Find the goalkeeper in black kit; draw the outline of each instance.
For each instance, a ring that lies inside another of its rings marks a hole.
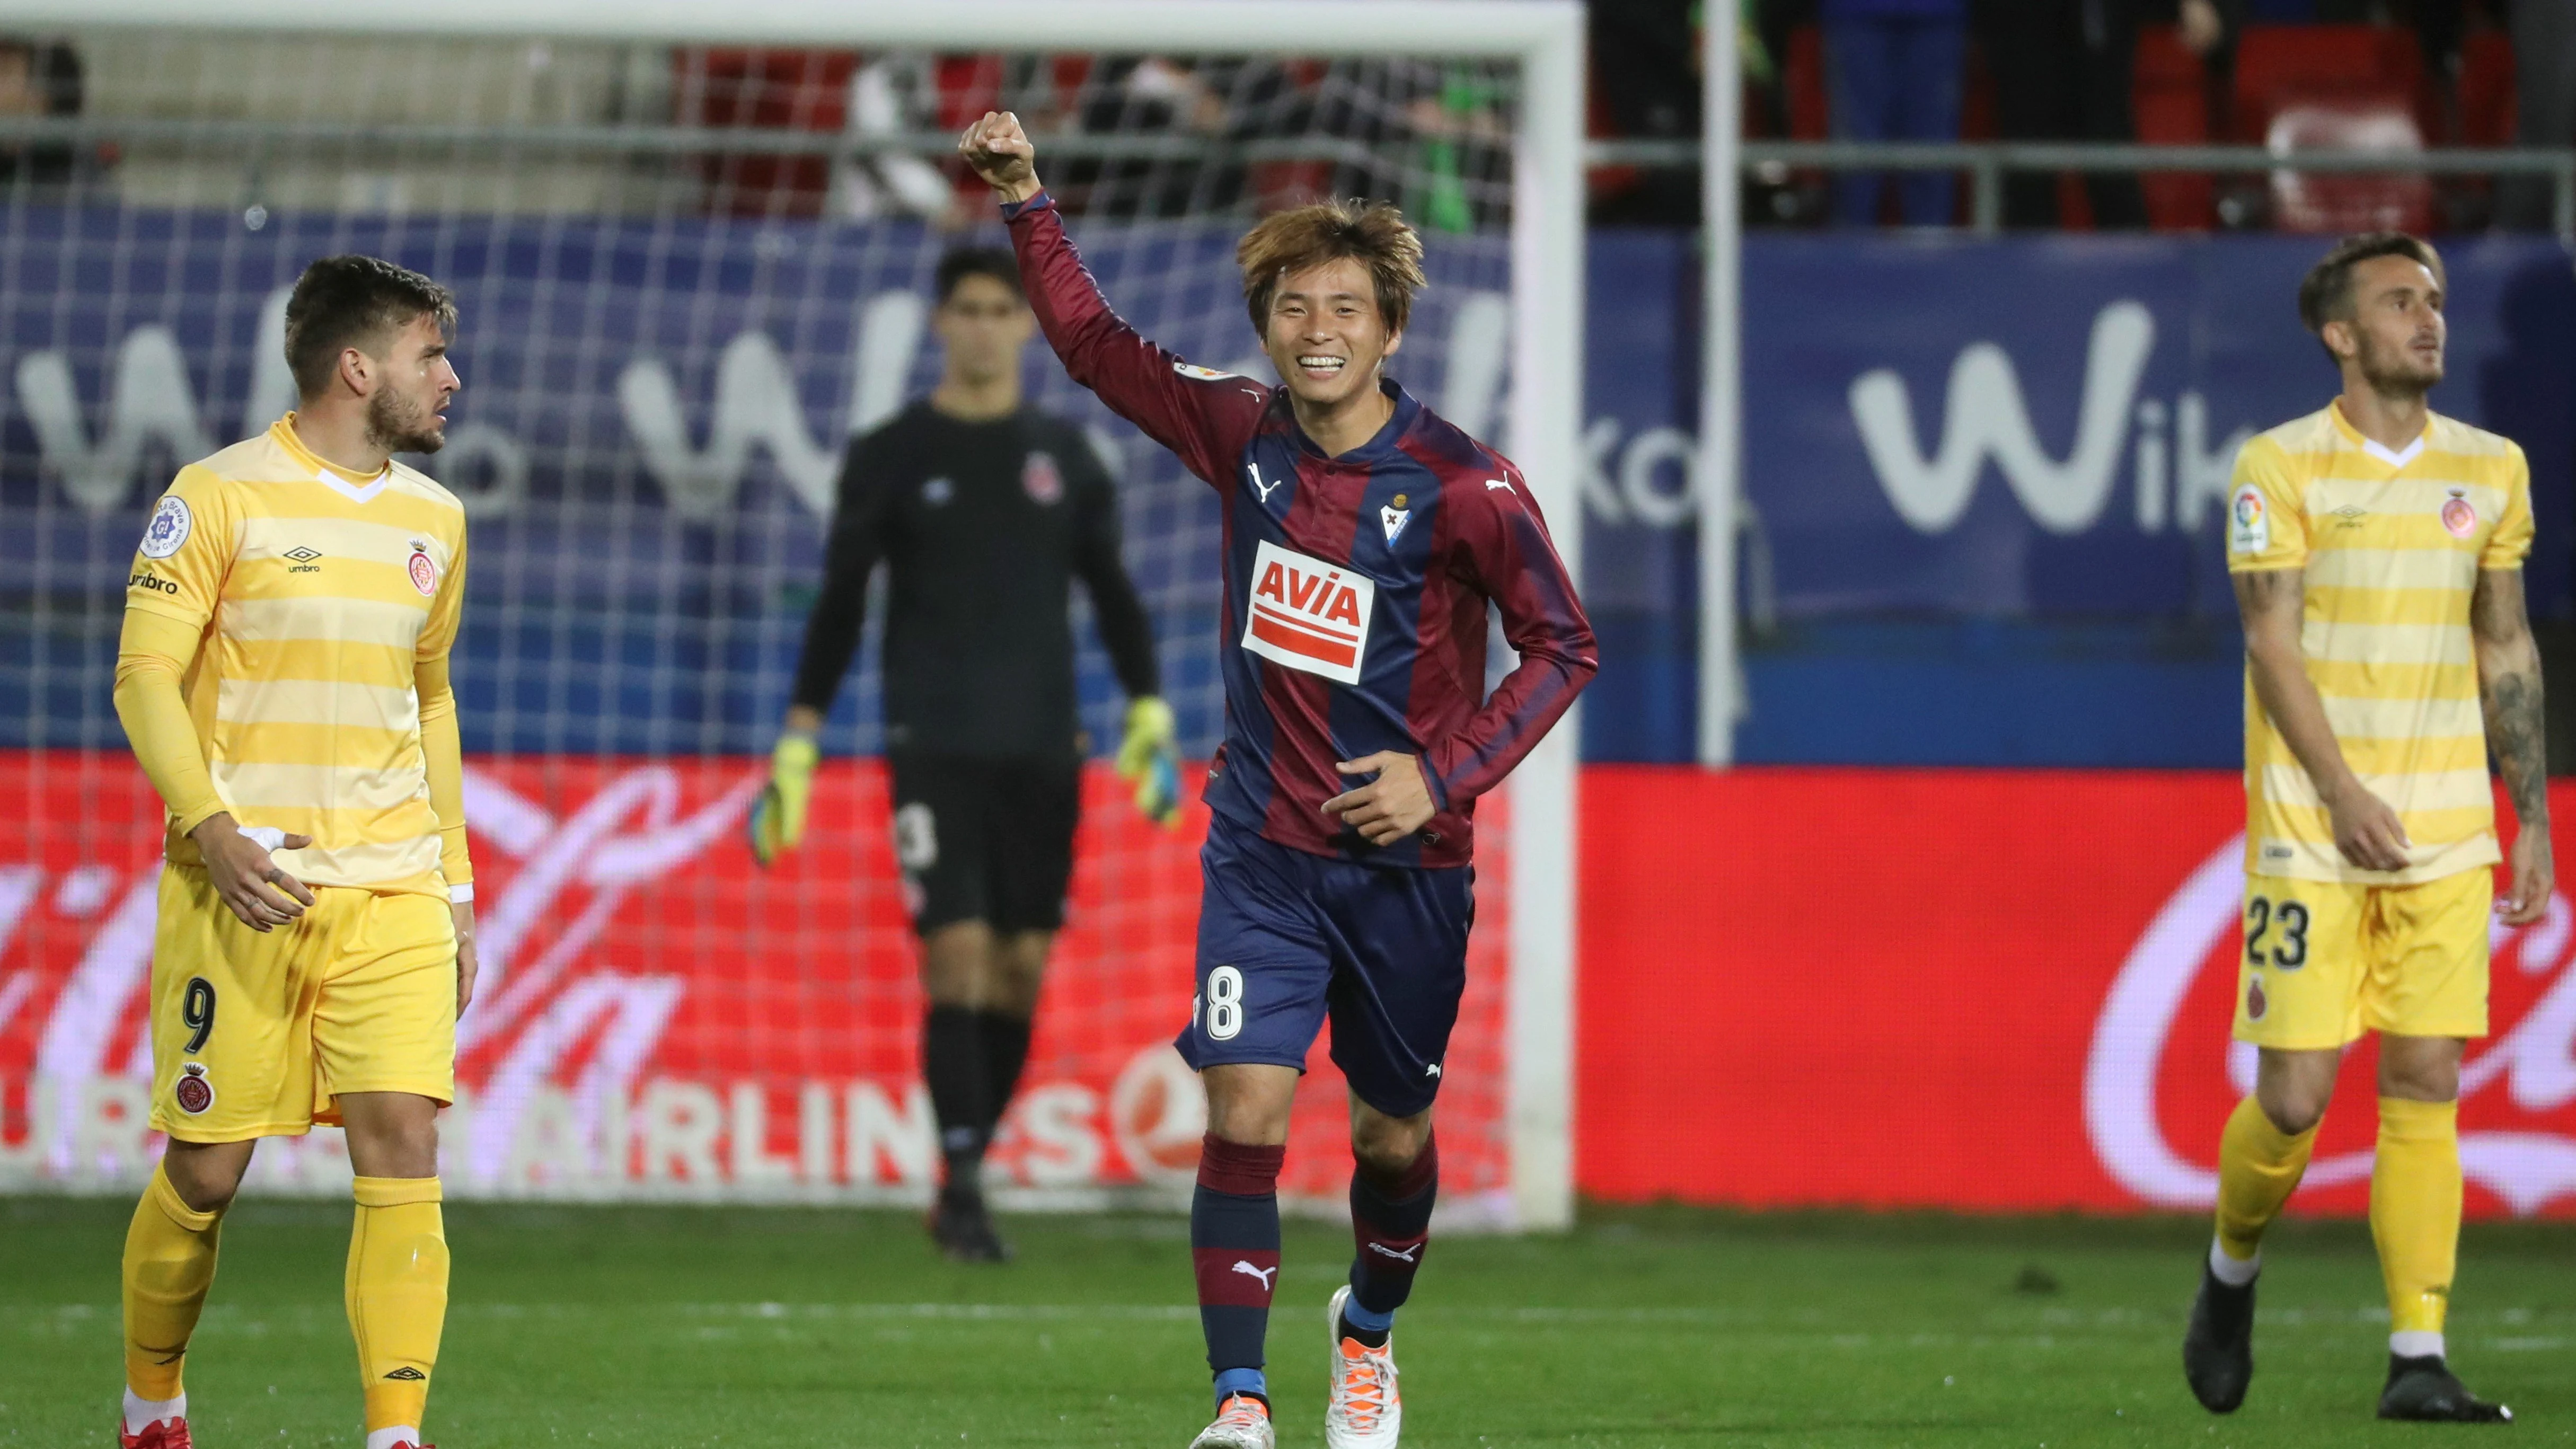
[[[881,559],[890,571],[883,649],[884,742],[891,780],[893,838],[907,906],[922,942],[925,994],[924,1071],[940,1133],[945,1178],[929,1228],[949,1257],[970,1261],[1006,1260],[978,1184],[985,1151],[1021,1075],[1046,958],[1063,913],[1078,818],[1082,746],[1077,717],[1069,584],[1078,577],[1088,592],[1102,642],[1130,701],[1117,762],[1144,814],[1168,825],[1180,809],[1173,713],[1161,698],[1150,623],[1122,561],[1114,484],[1077,427],[1023,404],[1020,357],[1035,328],[1010,251],[962,249],[941,260],[933,325],[945,349],[943,377],[931,395],[849,445],[823,571],[769,785],[752,814],[753,851],[765,865],[802,839],[821,728],[861,637],[870,574]]]

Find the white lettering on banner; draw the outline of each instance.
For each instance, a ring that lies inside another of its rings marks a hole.
[[[641,1124],[644,1176],[648,1181],[685,1183],[711,1189],[721,1181],[715,1146],[724,1124],[724,1107],[713,1089],[697,1082],[657,1079],[646,1084],[638,1110]]]
[[[2129,421],[2135,412],[2141,430],[2136,456],[2137,526],[2159,532],[2173,516],[2188,530],[2202,521],[2215,471],[2221,493],[2236,450],[2252,432],[2239,429],[2213,453],[2201,446],[2206,430],[2206,403],[2197,392],[2184,392],[2176,404],[2178,477],[2169,478],[2163,404],[2136,396],[2155,342],[2155,321],[2144,304],[2125,298],[2102,308],[2091,331],[2073,447],[2063,461],[2049,455],[2031,423],[2012,359],[1997,343],[1977,340],[1959,351],[1949,375],[1941,436],[1930,458],[1919,447],[1909,389],[1898,372],[1883,367],[1863,373],[1849,386],[1848,405],[1869,461],[1891,505],[1908,525],[1925,534],[1946,533],[1963,518],[1989,458],[2035,522],[2057,534],[2081,533],[2098,523],[2112,490]]]
[[[1376,582],[1351,567],[1326,563],[1264,541],[1258,544],[1253,566],[1241,648],[1285,666],[1354,686],[1361,680]]]
[[[1092,1124],[1100,1109],[1100,1095],[1080,1083],[1058,1082],[1023,1092],[1012,1110],[1008,1128],[1028,1145],[1018,1162],[1020,1179],[1034,1187],[1071,1186],[1098,1181],[1105,1147]]]
[[[2093,525],[2109,495],[2129,412],[2154,341],[2154,321],[2144,305],[2125,299],[2102,309],[2092,329],[2075,445],[2063,463],[2049,456],[2034,434],[2011,358],[1994,342],[1975,341],[1961,351],[1950,372],[1942,434],[1934,456],[1926,459],[1918,448],[1910,397],[1902,377],[1890,368],[1864,373],[1849,386],[1849,407],[1877,476],[1900,517],[1921,533],[1946,533],[1964,513],[1989,455],[2036,522],[2056,533],[2077,533]]]
[[[160,443],[175,460],[192,461],[214,452],[214,445],[199,420],[193,389],[177,339],[168,328],[154,323],[129,332],[116,349],[106,412],[107,426],[94,445],[90,439],[68,356],[56,350],[35,351],[22,356],[15,371],[16,394],[46,465],[75,503],[94,516],[122,507],[149,444]]]
[[[925,1085],[915,1082],[905,1090],[903,1107],[897,1108],[882,1086],[864,1081],[850,1085],[845,1095],[847,1176],[852,1183],[863,1185],[891,1182],[922,1187],[934,1182],[938,1153],[935,1116]]]
[[[2241,834],[2225,843],[2188,876],[2136,942],[2107,995],[2092,1039],[2084,1085],[2084,1119],[2095,1154],[2110,1176],[2151,1205],[2206,1209],[2215,1199],[2216,1174],[2175,1151],[2157,1113],[2157,1083],[2182,1003],[2203,968],[2234,971],[2233,952],[2212,954],[2238,928],[2244,844]],[[2464,1067],[2460,1084],[2463,1101],[2502,1079],[2514,1104],[2531,1111],[2555,1110],[2576,1099],[2576,970],[2562,954],[2575,932],[2576,908],[2554,894],[2542,923],[2525,933],[2497,932],[2498,957],[2510,945],[2528,975],[2557,970],[2556,982],[2522,1019]],[[2480,1131],[2460,1135],[2463,1175],[2496,1194],[2517,1215],[2531,1215],[2555,1197],[2576,1192],[2576,1139],[2530,1131]],[[2371,1171],[2372,1153],[2363,1151],[2312,1162],[2303,1180],[2310,1185],[2329,1186],[2363,1181]],[[2214,1150],[2215,1123],[2207,1134]]]
[[[761,1186],[793,1183],[797,1179],[802,1150],[794,1157],[773,1154],[766,1145],[769,1137],[767,1088],[756,1082],[737,1082],[731,1087],[729,1132],[732,1181],[735,1186],[757,1190]],[[829,1099],[825,1096],[825,1110],[828,1115]],[[824,1130],[828,1142],[828,1119]]]

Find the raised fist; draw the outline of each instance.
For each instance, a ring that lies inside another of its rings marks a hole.
[[[1023,202],[1042,190],[1033,170],[1034,148],[1014,112],[988,112],[964,131],[959,143],[959,153],[978,176],[990,185],[1002,201]]]

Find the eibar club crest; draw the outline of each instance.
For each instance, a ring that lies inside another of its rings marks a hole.
[[[1407,494],[1397,493],[1388,504],[1380,509],[1380,516],[1386,542],[1391,548],[1409,521],[1409,500]]]
[[[1042,506],[1051,506],[1063,497],[1063,479],[1055,459],[1045,451],[1033,451],[1026,456],[1022,476],[1023,489],[1032,500]]]
[[[416,590],[425,597],[435,596],[438,579],[437,567],[430,557],[425,543],[414,539],[411,544],[412,552],[407,563],[407,573]]]

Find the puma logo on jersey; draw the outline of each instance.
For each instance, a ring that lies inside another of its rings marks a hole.
[[[1232,1265],[1230,1271],[1254,1277],[1261,1281],[1266,1291],[1272,1287],[1272,1278],[1279,1269],[1275,1266],[1266,1270],[1254,1266],[1246,1260],[1238,1259]]]
[[[1498,490],[1517,493],[1507,480],[1496,478],[1484,480],[1484,486],[1489,491]]]
[[[1247,463],[1246,469],[1253,487],[1257,490],[1261,501],[1265,506],[1272,491],[1283,484],[1286,480],[1275,482],[1265,482],[1259,473],[1257,464]]]
[[[1360,681],[1369,624],[1374,604],[1375,580],[1343,566],[1328,564],[1263,540],[1256,551],[1241,647],[1281,665],[1354,686]]]

